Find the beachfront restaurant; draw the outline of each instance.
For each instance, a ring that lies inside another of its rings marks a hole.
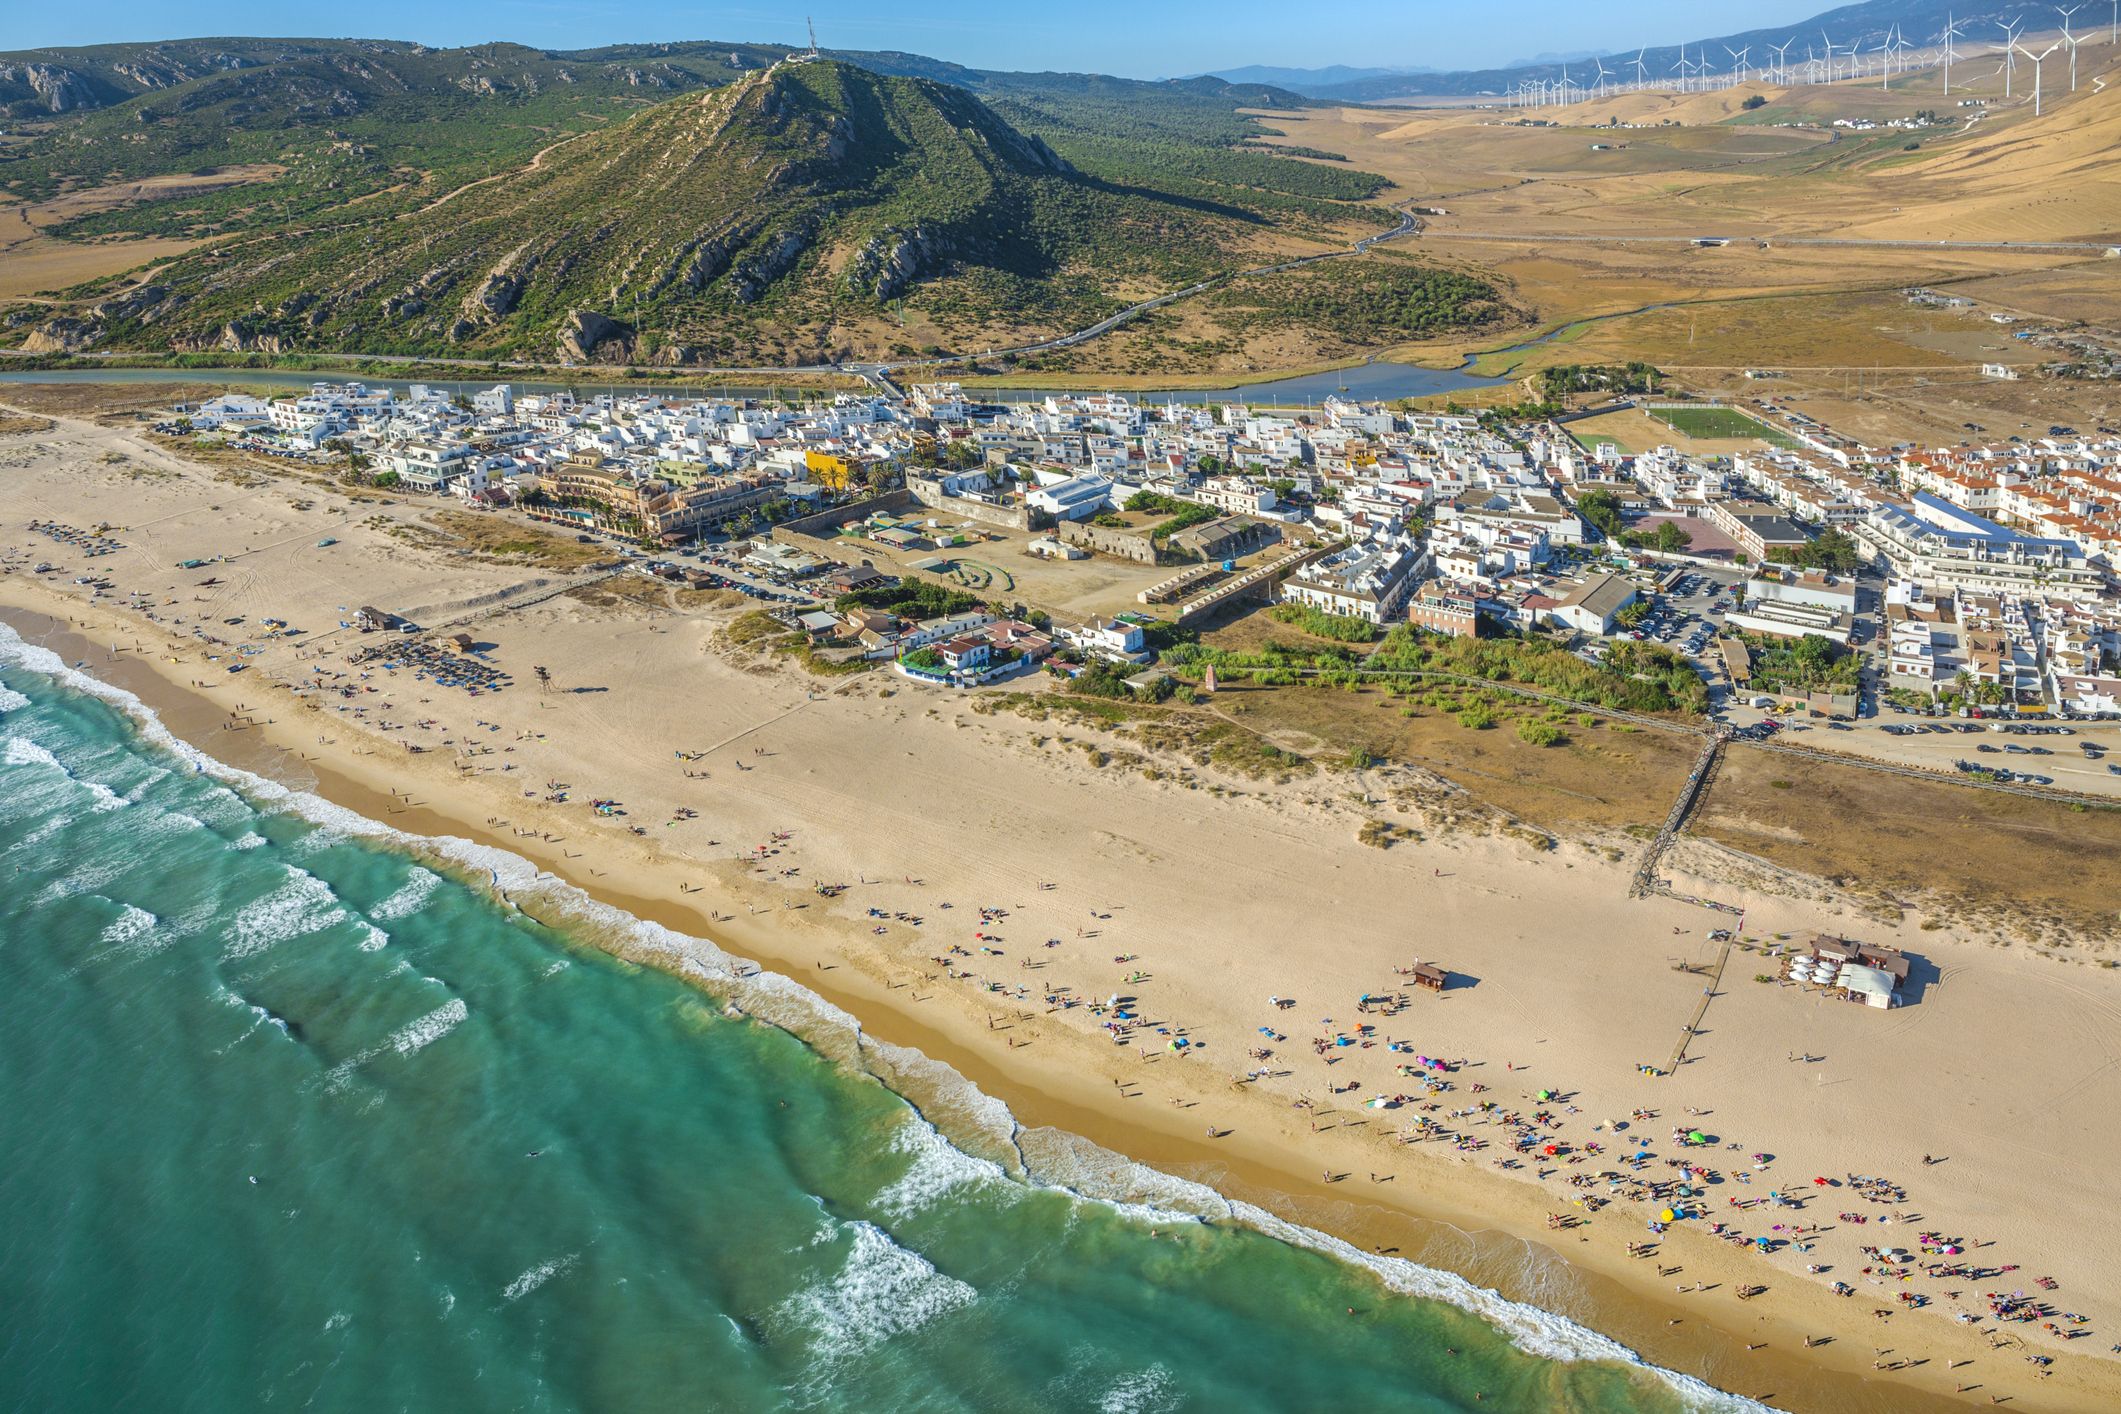
[[[1879,969],[1859,964],[1846,964],[1839,969],[1836,976],[1837,985],[1845,989],[1848,999],[1881,1009],[1889,1008],[1895,1004],[1895,980],[1891,974]]]
[[[1908,975],[1909,959],[1897,949],[1820,934],[1813,938],[1805,951],[1794,960],[1789,971],[1793,979],[1822,987],[1842,989],[1848,999],[1882,1009],[1898,1005],[1897,991]]]

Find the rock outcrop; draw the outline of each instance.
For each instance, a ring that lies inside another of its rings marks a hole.
[[[634,331],[629,327],[599,312],[583,310],[571,310],[557,333],[558,353],[563,362],[586,363],[622,363],[630,360],[634,342]]]
[[[851,291],[883,301],[891,300],[915,283],[942,270],[952,256],[954,245],[949,236],[921,222],[908,229],[882,232],[863,245],[848,263],[847,280]]]

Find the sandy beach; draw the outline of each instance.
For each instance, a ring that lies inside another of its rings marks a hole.
[[[1731,953],[1713,990],[1700,972],[1732,916],[1670,899],[1628,899],[1630,862],[1576,840],[1547,849],[1485,829],[1435,829],[1386,850],[1360,844],[1356,782],[1332,769],[1288,785],[1112,765],[1133,743],[1071,720],[992,710],[995,694],[941,694],[884,672],[828,679],[730,647],[721,634],[738,610],[566,587],[576,573],[458,554],[420,526],[435,504],[355,499],[321,484],[198,466],[126,431],[62,416],[51,430],[0,436],[0,604],[24,635],[137,692],[197,746],[417,834],[453,834],[514,850],[593,895],[782,971],[860,1018],[868,1034],[940,1060],[1010,1106],[1023,1124],[1064,1130],[1356,1243],[1451,1269],[1614,1336],[1658,1363],[1791,1409],[1912,1408],[2002,1398],[2029,1409],[2105,1409],[2121,1398],[2121,1293],[2101,1182],[2121,1148],[2104,1119],[2121,1099],[2121,992],[2109,971],[1993,945],[1919,912],[1888,928],[1821,890],[1822,902],[1702,878],[1695,891],[1745,909],[1743,935],[1762,944],[1824,930],[1905,948],[1932,967],[1913,1006],[1882,1014],[1755,981],[1760,955]],[[351,656],[379,642],[338,625],[368,603],[474,638],[514,685],[478,696]],[[1650,1232],[1680,1156],[1711,1173],[1688,1220]],[[90,560],[31,524],[109,525],[124,549]],[[2020,1293],[2085,1319],[1991,1320],[1989,1292]],[[1964,1253],[1887,1264],[1861,1248],[1915,1248],[1925,1232]],[[1411,991],[1399,971],[1420,959],[1451,971],[1443,996]],[[1667,1078],[1639,1071],[1664,1065],[1705,999],[1686,1062]],[[1928,1276],[1922,1262],[1975,1264],[1987,1274]],[[1706,1230],[1777,1243],[1767,1255]]]

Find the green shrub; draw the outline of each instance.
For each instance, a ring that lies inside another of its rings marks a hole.
[[[1269,612],[1276,621],[1298,627],[1315,636],[1348,643],[1368,644],[1377,638],[1377,628],[1367,621],[1353,616],[1332,614],[1302,603],[1284,602],[1275,605]]]

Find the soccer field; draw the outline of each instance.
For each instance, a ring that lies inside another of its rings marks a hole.
[[[1686,436],[1699,439],[1755,439],[1779,446],[1789,446],[1791,440],[1743,412],[1729,407],[1702,405],[1701,406],[1645,409],[1650,415]]]

